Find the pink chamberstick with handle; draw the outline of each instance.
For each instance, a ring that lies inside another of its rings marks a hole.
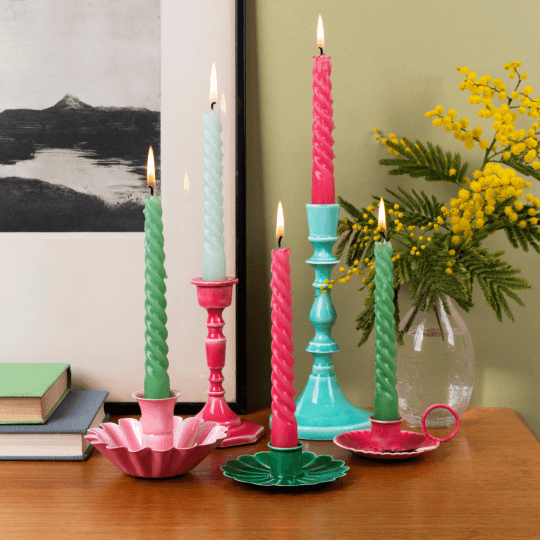
[[[241,419],[229,406],[224,397],[225,393],[222,384],[224,380],[222,372],[225,365],[226,339],[221,330],[225,323],[222,317],[223,310],[231,305],[233,286],[239,279],[230,277],[222,281],[204,281],[200,278],[192,279],[191,283],[196,285],[199,305],[205,308],[208,313],[207,324],[208,334],[205,340],[207,363],[210,370],[208,400],[204,407],[196,416],[207,421],[213,421],[228,427],[227,436],[218,447],[227,447],[255,443],[262,435],[264,430],[263,426]]]

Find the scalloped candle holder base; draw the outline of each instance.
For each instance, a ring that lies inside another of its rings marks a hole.
[[[444,404],[437,404],[429,407],[423,414],[421,423],[424,434],[400,430],[402,419],[395,421],[383,421],[375,420],[373,414],[369,419],[372,425],[371,429],[345,432],[338,435],[333,439],[335,444],[349,451],[372,458],[389,460],[406,459],[435,450],[443,442],[451,439],[458,433],[460,423],[458,413],[451,407]],[[448,409],[456,419],[456,427],[450,436],[443,438],[436,438],[429,434],[425,424],[426,418],[430,411],[440,407]]]
[[[141,420],[126,418],[119,419],[119,424],[109,422],[101,424],[98,428],[89,429],[85,437],[93,446],[123,472],[131,476],[147,478],[164,478],[177,476],[187,473],[200,463],[205,457],[225,439],[227,428],[213,422],[209,422],[197,417],[185,419],[174,415],[174,404],[180,394],[172,389],[170,398],[160,399],[143,399],[143,391],[133,393],[141,407]]]
[[[311,452],[302,452],[303,443],[299,443],[297,448],[280,448],[272,447],[269,443],[270,452],[259,452],[254,455],[241,455],[237,459],[229,460],[221,468],[225,476],[240,482],[263,486],[282,486],[289,487],[313,485],[332,481],[345,475],[349,467],[344,466],[344,462],[340,460],[334,460],[330,455],[317,456]]]

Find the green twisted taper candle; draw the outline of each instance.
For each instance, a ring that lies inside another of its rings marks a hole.
[[[146,342],[145,351],[146,357],[145,368],[144,399],[161,399],[168,398],[170,394],[170,382],[167,370],[169,364],[167,359],[168,347],[166,342],[168,335],[166,327],[167,317],[165,312],[166,306],[165,292],[166,288],[164,280],[166,276],[164,265],[164,244],[161,197],[145,198],[145,261],[146,265],[145,274],[146,283],[145,288],[146,297],[145,304],[146,313],[145,318],[146,329],[145,334]]]
[[[391,242],[375,242],[375,324],[375,383],[374,420],[391,421],[399,420],[398,403],[398,396],[396,388],[397,379],[395,374],[396,368],[395,356],[396,352],[395,346],[394,313],[395,308],[394,303],[392,249]]]

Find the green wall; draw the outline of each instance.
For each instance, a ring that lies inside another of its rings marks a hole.
[[[270,275],[271,249],[275,249],[275,215],[279,199],[284,205],[286,232],[283,247],[291,248],[296,388],[300,393],[311,370],[312,356],[304,350],[314,333],[307,317],[313,300],[313,270],[304,262],[313,252],[308,237],[305,204],[310,202],[312,134],[312,57],[316,52],[316,25],[319,12],[323,16],[326,38],[325,53],[331,56],[335,130],[334,135],[336,193],[355,204],[369,204],[371,194],[383,193],[385,187],[412,186],[448,199],[457,195],[450,185],[429,185],[423,180],[389,176],[378,160],[389,155],[373,138],[374,127],[412,139],[429,140],[463,156],[475,170],[480,164],[483,152],[477,148],[469,150],[442,129],[433,127],[423,114],[437,105],[458,110],[458,117],[467,116],[472,126],[480,125],[487,134],[493,134],[490,121],[476,117],[478,108],[468,103],[468,93],[458,90],[462,78],[455,66],[467,66],[478,74],[499,77],[511,88],[504,64],[519,59],[536,96],[540,91],[540,58],[537,53],[537,23],[540,7],[536,1],[520,2],[520,15],[509,13],[509,4],[500,0],[406,1],[247,0],[247,87],[248,323],[249,402],[252,409],[270,405]],[[527,308],[514,308],[516,321],[499,323],[477,290],[473,311],[462,314],[473,338],[476,356],[476,380],[470,406],[509,407],[519,412],[540,434],[540,413],[538,402],[540,330],[540,255],[514,250],[503,235],[490,238],[490,248],[507,250],[507,261],[519,268],[534,288],[521,294]],[[334,356],[335,371],[346,396],[359,407],[374,404],[373,337],[362,349],[357,347],[359,336],[353,321],[363,302],[363,293],[358,292],[359,277],[344,285],[336,285],[332,296],[339,317],[332,335],[342,350]],[[531,192],[540,198],[540,183],[534,181]],[[526,119],[518,127],[530,125]]]

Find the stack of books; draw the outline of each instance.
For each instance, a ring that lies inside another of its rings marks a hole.
[[[108,421],[109,415],[104,413],[104,402],[109,392],[103,391],[71,390],[71,374],[70,365],[65,363],[0,363],[0,460],[59,460],[82,461],[88,459],[93,448],[84,438],[87,430]]]

